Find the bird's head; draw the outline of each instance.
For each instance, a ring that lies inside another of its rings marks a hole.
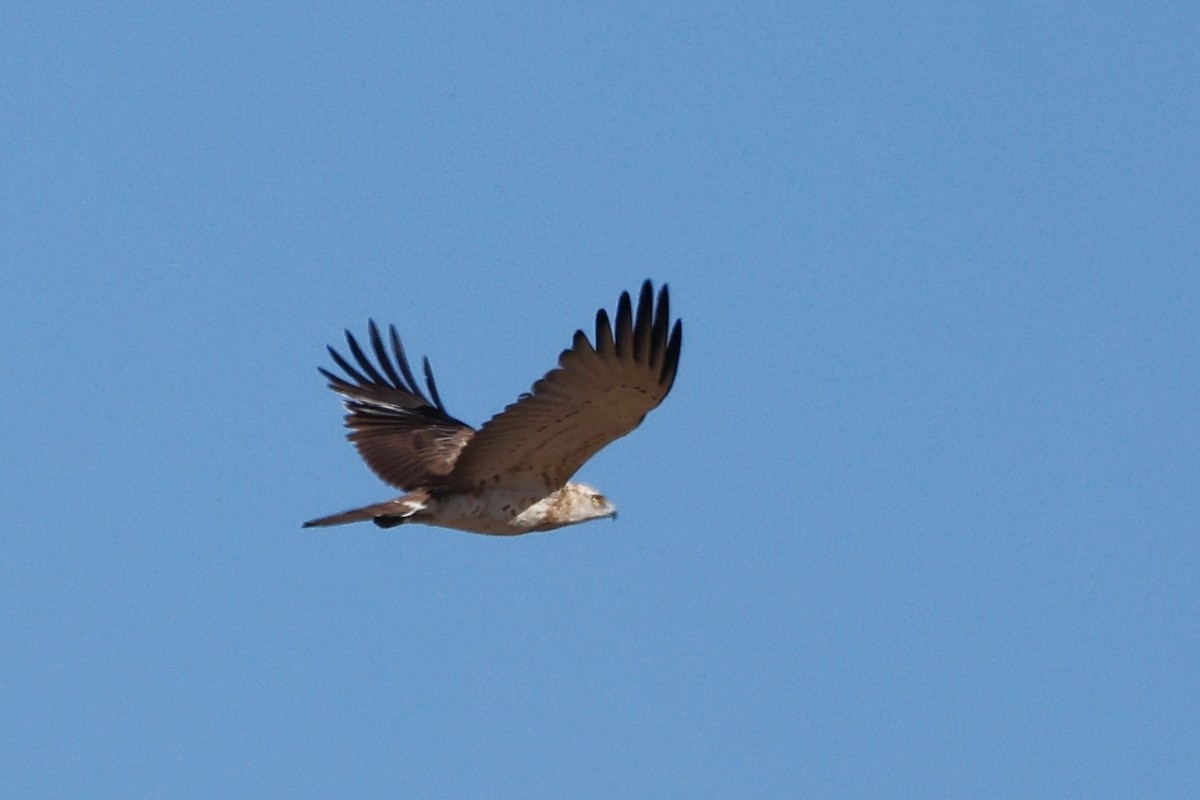
[[[568,483],[558,492],[559,500],[555,509],[563,526],[606,517],[615,519],[617,515],[617,507],[597,490],[586,485],[575,483]]]

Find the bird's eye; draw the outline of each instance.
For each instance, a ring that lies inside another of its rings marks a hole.
[[[591,501],[592,505],[596,507],[602,507],[605,503],[605,499],[602,495],[596,494],[591,496]]]

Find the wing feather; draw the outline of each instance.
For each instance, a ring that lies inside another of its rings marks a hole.
[[[670,391],[676,375],[682,339],[681,322],[670,324],[667,286],[660,288],[656,307],[652,284],[647,280],[641,290],[635,315],[628,292],[620,296],[613,325],[603,308],[597,314],[594,346],[582,331],[576,332],[571,347],[560,355],[559,366],[537,381],[529,392],[488,421],[465,446],[446,484],[461,489],[483,486],[559,488],[592,456],[612,441],[634,430],[648,412],[658,406]]]
[[[654,305],[653,300],[652,287],[646,282],[643,286],[637,309],[637,317],[634,327],[633,356],[636,361],[645,363],[648,356],[649,340],[654,331],[653,322]]]
[[[439,396],[428,359],[423,360],[428,397],[417,384],[394,326],[389,329],[392,352],[390,356],[374,320],[368,326],[370,346],[378,366],[370,358],[351,333],[346,331],[347,346],[356,366],[331,347],[327,348],[333,360],[346,377],[318,368],[333,390],[343,396],[347,414],[344,421],[351,432],[347,435],[369,467],[383,480],[405,491],[438,483],[450,473],[460,452],[474,434],[473,429],[447,412]]]

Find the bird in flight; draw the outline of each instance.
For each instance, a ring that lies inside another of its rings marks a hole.
[[[596,315],[594,345],[583,331],[576,331],[571,347],[561,353],[557,367],[477,430],[450,415],[440,398],[428,359],[423,360],[426,394],[417,383],[394,325],[389,327],[387,344],[373,320],[367,325],[372,359],[348,330],[345,339],[356,366],[330,346],[327,351],[345,376],[319,368],[332,390],[343,396],[349,437],[373,473],[405,493],[397,498],[305,522],[304,528],[371,520],[382,529],[411,522],[492,535],[515,535],[549,530],[618,514],[615,506],[595,489],[569,480],[598,450],[635,429],[647,413],[662,403],[675,381],[682,340],[681,320],[671,321],[667,286],[662,286],[656,297],[651,281],[644,282],[635,310],[628,292],[621,293],[613,322],[602,308]]]

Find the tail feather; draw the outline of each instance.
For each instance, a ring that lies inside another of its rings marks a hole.
[[[396,499],[366,506],[311,520],[303,523],[303,528],[332,526],[370,520],[380,527],[389,528],[410,520],[414,514],[426,508],[425,497],[413,493]]]

